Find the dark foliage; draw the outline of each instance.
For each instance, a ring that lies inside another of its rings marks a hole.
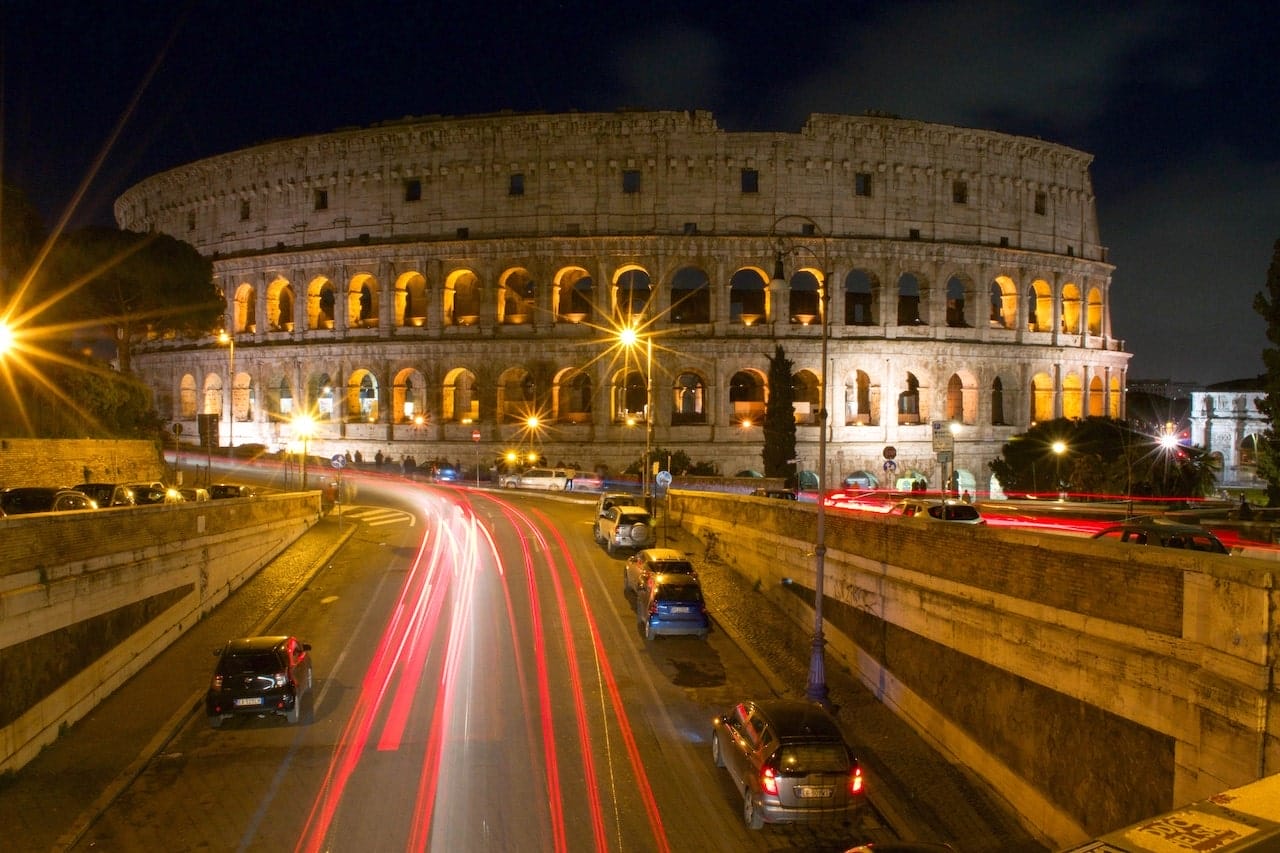
[[[763,429],[762,459],[765,476],[791,478],[795,476],[796,440],[796,429],[793,386],[792,381],[793,362],[787,358],[783,346],[777,345],[775,354],[769,357],[768,392]]]
[[[1280,239],[1273,246],[1273,256],[1267,273],[1266,290],[1255,295],[1253,308],[1266,322],[1266,335],[1269,345],[1263,350],[1264,374],[1264,396],[1255,400],[1258,410],[1268,419],[1268,426],[1259,442],[1257,458],[1257,472],[1267,483],[1267,500],[1269,506],[1280,506]]]

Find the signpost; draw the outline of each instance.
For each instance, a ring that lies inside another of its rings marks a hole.
[[[932,428],[932,445],[944,476],[942,482],[941,491],[944,497],[950,489],[952,478],[950,468],[953,464],[953,457],[955,437],[951,430],[949,422],[935,420],[931,422]]]
[[[472,429],[471,437],[476,446],[476,451],[475,455],[476,461],[475,465],[476,473],[476,483],[477,489],[480,485],[480,457],[479,442],[481,438],[481,431],[478,429]]]

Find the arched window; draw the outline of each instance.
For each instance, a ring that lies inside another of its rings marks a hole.
[[[672,303],[669,314],[672,323],[679,324],[710,323],[710,282],[706,273],[697,267],[684,267],[677,271],[672,280],[671,289],[671,299]]]
[[[476,422],[479,418],[479,405],[476,393],[476,377],[470,370],[458,368],[449,372],[445,378],[442,397],[442,419],[447,422],[467,424]]]
[[[730,320],[750,327],[766,318],[765,294],[766,282],[758,271],[750,269],[740,269],[730,278]]]
[[[672,425],[706,424],[706,388],[702,378],[697,374],[690,372],[683,372],[676,377],[673,390],[674,395]]]
[[[818,278],[812,270],[798,270],[790,279],[790,323],[807,326],[817,322],[820,318],[819,293],[820,283]]]
[[[910,425],[922,423],[924,414],[921,409],[921,396],[919,388],[919,380],[909,371],[906,376],[906,388],[898,395],[898,424],[903,425]]]
[[[731,421],[735,424],[741,424],[746,421],[762,424],[766,406],[766,384],[762,375],[754,371],[744,371],[736,372],[731,378],[729,384],[729,400],[731,408]]]
[[[921,313],[921,290],[919,282],[915,275],[906,272],[898,280],[898,325],[902,326],[921,325],[925,322]]]
[[[1001,379],[997,377],[992,381],[991,392],[991,423],[994,425],[1005,425],[1003,397],[1003,388]]]
[[[947,283],[946,325],[955,328],[962,328],[970,326],[966,314],[966,293],[967,289],[965,281],[958,276],[952,276]]]
[[[847,276],[845,284],[845,325],[876,325],[876,320],[873,308],[873,295],[874,285],[872,277],[864,271],[854,270]]]

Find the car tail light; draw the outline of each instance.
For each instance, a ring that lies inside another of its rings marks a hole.
[[[859,766],[855,766],[851,772],[849,780],[849,793],[852,795],[858,795],[863,793],[864,780]]]
[[[776,771],[773,767],[767,766],[763,768],[761,775],[761,786],[764,793],[775,796],[778,794],[778,783]]]
[[[212,688],[214,691],[218,691],[222,689],[223,675],[215,673],[212,679]]]
[[[656,599],[655,599],[650,602],[648,609],[648,613],[651,617],[658,613],[658,603]]]
[[[287,672],[278,672],[273,675],[275,688],[282,687],[286,685],[288,681],[288,676]]]

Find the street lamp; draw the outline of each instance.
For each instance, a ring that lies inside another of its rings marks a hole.
[[[1063,501],[1063,486],[1060,473],[1061,458],[1068,448],[1066,443],[1061,440],[1057,440],[1052,443],[1051,448],[1055,456],[1055,488],[1058,494],[1058,499]]]
[[[642,478],[642,495],[645,508],[650,509],[650,492],[649,479],[653,413],[652,398],[652,365],[653,343],[652,334],[643,334],[644,342],[646,347],[645,400],[644,414],[645,422],[645,447],[641,474]],[[625,349],[632,350],[639,344],[642,334],[636,324],[633,322],[619,331],[619,342]]]
[[[309,439],[314,431],[315,421],[308,415],[299,415],[293,419],[292,423],[294,435],[302,439],[301,488],[302,492],[307,490],[307,460]]]
[[[229,434],[228,447],[234,449],[234,386],[235,378],[234,355],[235,344],[234,337],[225,330],[219,332],[218,341],[220,345],[227,345],[229,357],[228,382],[228,423]]]
[[[818,304],[821,346],[820,378],[818,472],[818,486],[814,556],[815,560],[814,627],[806,696],[810,700],[829,707],[829,694],[825,674],[825,639],[823,627],[823,608],[825,573],[826,537],[825,527],[827,448],[827,410],[829,314],[829,261],[826,238],[818,224],[810,217],[802,215],[786,215],[776,219],[770,230],[771,237],[775,235],[777,226],[786,219],[797,219],[807,223],[823,242],[822,270],[819,280]],[[768,287],[776,294],[785,289],[783,253],[780,249],[775,255],[774,278]],[[792,250],[806,250],[818,257],[815,251],[804,244],[796,244]],[[776,316],[777,306],[772,306]]]

